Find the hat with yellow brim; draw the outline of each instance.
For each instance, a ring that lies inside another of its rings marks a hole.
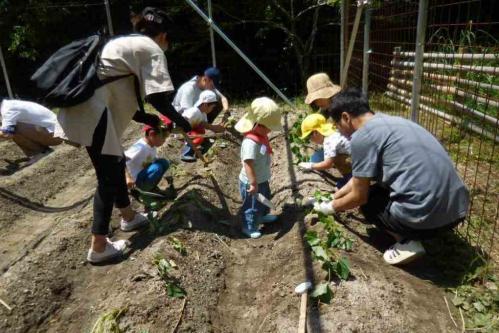
[[[241,133],[245,133],[251,131],[254,127],[256,123],[262,125],[273,131],[277,131],[282,130],[281,119],[281,113],[276,103],[271,99],[267,97],[261,97],[255,99],[252,103],[249,111],[245,113],[241,119],[236,124],[234,128]]]
[[[326,137],[331,135],[336,132],[332,124],[327,122],[325,117],[318,113],[308,115],[302,122],[301,127],[301,139],[304,139],[310,135],[313,131],[317,131],[321,134]]]

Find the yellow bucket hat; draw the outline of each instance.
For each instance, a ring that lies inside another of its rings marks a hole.
[[[305,99],[305,104],[310,104],[314,101],[321,98],[328,99],[332,97],[341,91],[341,87],[332,83],[329,77],[326,73],[319,73],[313,75],[308,78],[306,83],[307,89],[307,95]]]
[[[324,136],[329,136],[336,132],[332,124],[327,122],[325,117],[318,113],[314,113],[309,115],[302,121],[301,126],[301,130],[302,134],[301,139],[305,139],[308,136],[314,131],[317,131]]]
[[[281,120],[281,113],[276,103],[271,99],[267,97],[261,97],[255,99],[251,104],[250,110],[244,114],[242,118],[237,122],[234,128],[241,133],[245,133],[251,131],[257,123],[266,127],[274,131],[278,131],[282,129]]]

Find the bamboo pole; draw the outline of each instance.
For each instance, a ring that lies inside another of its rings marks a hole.
[[[441,98],[433,98],[421,95],[421,100],[428,103],[432,103],[439,104],[437,103],[445,104],[449,106],[454,107],[469,114],[477,117],[486,121],[492,125],[498,126],[499,120],[474,109],[468,107],[462,104],[455,101],[452,101]],[[399,94],[405,97],[410,97],[410,92],[404,89],[402,89],[392,84],[388,84],[387,88],[391,91]]]
[[[445,86],[434,84],[429,84],[425,86],[437,90],[437,91],[455,95],[466,98],[470,98],[480,103],[488,105],[492,107],[499,107],[499,102],[491,99],[484,98],[457,88],[450,86]],[[397,83],[408,86],[409,86],[413,83],[409,80],[398,79],[390,77],[389,81]]]
[[[464,79],[454,76],[425,72],[423,72],[423,77],[434,80],[447,82],[458,83],[469,86],[473,88],[479,87],[484,89],[488,89],[499,90],[499,85],[495,85],[491,83],[486,83],[474,81],[472,80]],[[412,76],[414,72],[411,70],[404,70],[392,68],[389,75],[395,76],[399,75],[400,76]]]
[[[426,59],[432,58],[435,59],[449,59],[470,60],[499,60],[499,54],[481,54],[459,53],[423,53],[423,58]],[[414,57],[416,52],[401,52],[399,55],[402,57]]]
[[[417,28],[415,51],[414,73],[413,80],[412,90],[411,107],[411,120],[419,124],[419,99],[421,91],[421,87],[423,68],[423,57],[425,41],[426,28],[427,24],[428,4],[429,0],[419,0]]]
[[[349,67],[351,59],[356,38],[359,26],[363,8],[365,7],[364,2],[358,5],[355,18],[351,36],[350,37],[349,45],[345,61],[341,83],[341,87],[345,89],[348,79],[348,75]]]
[[[446,120],[456,124],[460,123],[460,118],[450,115],[444,112],[437,109],[426,106],[427,105],[420,104],[419,106],[421,110],[434,114]],[[480,127],[470,123],[465,122],[463,125],[465,127],[469,130],[496,142],[499,142],[499,136],[493,134],[485,130]],[[388,91],[385,95],[393,99],[404,103],[409,106],[411,105],[410,99],[404,97],[390,91]]]
[[[482,73],[493,74],[499,73],[499,67],[488,66],[458,65],[460,66],[453,65],[434,63],[423,63],[423,68],[428,69],[453,70],[465,72],[469,72],[469,71]],[[406,61],[395,61],[391,60],[391,65],[395,67],[399,67],[414,68],[415,64],[414,62]]]

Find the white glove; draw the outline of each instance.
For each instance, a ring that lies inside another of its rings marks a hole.
[[[314,169],[312,168],[314,163],[310,162],[301,162],[298,164],[298,168],[303,171],[310,171]]]
[[[314,203],[314,210],[323,214],[327,215],[331,215],[335,214],[335,210],[333,206],[333,200],[330,200],[332,201],[318,203],[320,202],[318,202]]]

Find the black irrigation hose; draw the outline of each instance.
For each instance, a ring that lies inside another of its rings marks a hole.
[[[70,210],[87,203],[93,196],[93,194],[88,197],[81,200],[69,206],[63,207],[48,207],[42,204],[36,202],[32,202],[32,201],[24,197],[18,195],[4,188],[0,188],[0,197],[4,198],[26,208],[36,211],[48,213],[53,213],[62,212]]]

